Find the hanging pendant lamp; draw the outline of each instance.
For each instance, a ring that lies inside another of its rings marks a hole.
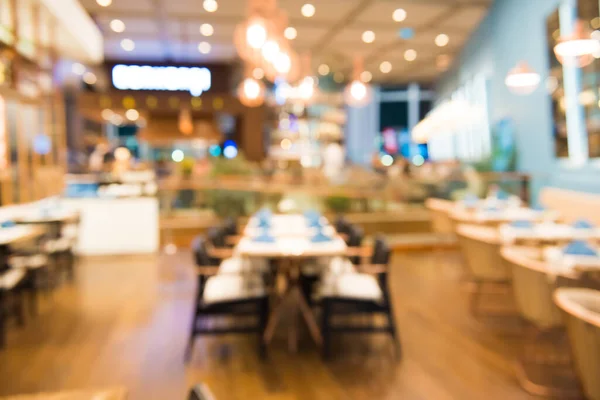
[[[237,94],[239,99],[242,104],[248,107],[257,107],[263,105],[265,98],[265,87],[262,81],[255,79],[252,75],[252,69],[248,66],[245,77],[240,83],[237,90]]]
[[[559,62],[565,66],[578,67],[584,67],[590,64],[594,61],[594,56],[600,52],[600,41],[593,38],[590,30],[585,27],[585,22],[579,19],[574,24],[573,34],[559,38],[554,48],[554,52]]]
[[[190,108],[185,107],[180,110],[178,122],[178,127],[181,133],[185,135],[191,135],[193,132],[193,123]]]
[[[529,67],[530,66],[524,61],[517,64],[518,65],[508,73],[505,79],[505,83],[511,92],[520,95],[527,95],[533,93],[539,85],[541,79],[539,74]]]
[[[344,91],[344,99],[347,104],[352,107],[363,107],[370,103],[372,96],[372,90],[371,86],[363,82],[360,78],[360,76],[363,71],[363,61],[361,57],[356,57],[354,61],[353,75],[353,79],[346,87]]]

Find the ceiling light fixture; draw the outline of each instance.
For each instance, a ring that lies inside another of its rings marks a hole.
[[[333,76],[333,80],[337,83],[342,83],[344,80],[344,74],[338,71],[339,72],[335,72]]]
[[[417,52],[413,49],[409,49],[404,53],[404,57],[406,61],[412,62],[412,61],[416,60],[417,56]]]
[[[121,40],[120,44],[123,50],[130,52],[134,50],[135,48],[135,43],[133,40],[129,39],[125,39]]]
[[[128,120],[132,121],[136,121],[139,117],[139,112],[135,109],[130,109],[126,111],[125,116]]]
[[[294,40],[297,36],[297,30],[293,27],[287,27],[284,32],[284,36],[289,40]]]
[[[207,23],[205,23],[200,26],[200,33],[204,36],[209,37],[213,35],[214,31],[214,29],[212,25]]]
[[[313,16],[314,16],[316,10],[314,5],[310,4],[311,3],[307,3],[303,5],[301,9],[301,12],[303,16],[309,18]]]
[[[363,42],[367,43],[371,43],[374,42],[375,38],[375,33],[372,31],[368,30],[368,31],[363,32],[362,37]]]
[[[123,21],[119,19],[113,19],[110,23],[110,29],[117,33],[121,33],[125,31],[125,25]]]
[[[584,25],[583,20],[576,20],[572,35],[562,36],[558,39],[558,42],[554,48],[554,52],[559,62],[567,66],[584,67],[590,64],[594,61],[594,55],[600,51],[600,41],[592,38],[591,33]]]
[[[203,41],[198,44],[198,51],[203,54],[207,54],[211,52],[212,47],[210,44],[210,43]]]
[[[393,20],[397,22],[401,22],[405,20],[407,16],[407,12],[404,9],[400,8],[394,11],[392,16]]]
[[[330,67],[326,64],[320,64],[318,68],[318,73],[323,76],[328,75],[330,71]]]
[[[107,7],[111,5],[112,4],[112,0],[96,0],[97,4],[103,7]]]
[[[520,95],[528,95],[535,91],[539,85],[541,79],[539,74],[532,70],[526,62],[521,62],[508,73],[505,79],[505,83],[511,92]]]
[[[261,81],[255,79],[251,77],[247,77],[240,84],[238,88],[238,95],[240,102],[244,105],[248,107],[258,107],[264,103],[265,88]]]
[[[436,61],[436,66],[439,71],[443,71],[447,69],[449,67],[451,60],[450,56],[444,54],[442,55],[437,56]]]
[[[354,61],[353,73],[354,77],[352,81],[346,87],[344,91],[344,99],[347,104],[352,107],[365,107],[371,100],[372,94],[372,90],[370,86],[362,81],[361,77],[363,72],[363,62],[361,57],[356,57]]]
[[[381,63],[379,68],[382,73],[386,74],[392,71],[392,65],[389,61],[385,61]]]
[[[449,42],[449,36],[445,34],[438,34],[435,39],[435,43],[438,47],[442,47],[446,46]]]
[[[366,83],[370,82],[372,79],[372,74],[368,71],[363,71],[360,75],[361,82],[362,81]]]
[[[218,4],[216,0],[204,0],[203,5],[204,10],[211,13],[217,11],[218,7]]]

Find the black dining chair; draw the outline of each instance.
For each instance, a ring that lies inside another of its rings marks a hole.
[[[240,274],[218,274],[218,266],[207,252],[206,242],[203,238],[199,237],[194,240],[192,245],[198,280],[190,337],[185,353],[185,361],[187,362],[191,359],[195,337],[203,335],[250,334],[259,334],[259,353],[262,357],[266,355],[266,346],[263,339],[264,331],[266,327],[269,310],[268,295],[261,275],[248,273]],[[247,323],[242,326],[229,326],[221,328],[217,328],[210,324],[203,323],[205,319],[216,317],[233,317],[239,317],[255,316],[254,323]]]
[[[221,227],[212,227],[207,230],[206,236],[206,240],[205,244],[206,250],[213,264],[218,264],[219,261],[230,257],[233,255],[233,251],[231,247],[227,245],[225,230]]]
[[[0,348],[4,347],[6,335],[6,322],[8,318],[12,314],[16,316],[19,325],[24,325],[25,321],[24,292],[28,288],[29,282],[28,276],[26,270],[10,268],[5,263],[5,258],[0,267]]]
[[[391,251],[384,238],[378,237],[374,241],[373,252],[370,263],[357,266],[358,273],[345,273],[341,274],[331,281],[322,285],[320,294],[322,311],[321,320],[321,328],[323,339],[323,354],[325,358],[329,358],[331,354],[331,339],[333,334],[340,333],[388,333],[392,337],[397,358],[401,358],[401,346],[395,321],[388,283],[388,274]],[[340,325],[332,323],[337,315],[351,315],[358,314],[382,315],[387,318],[386,326],[370,325]]]
[[[365,249],[361,248],[364,238],[364,231],[361,227],[354,225],[350,225],[349,229],[346,243],[348,248],[347,255],[353,264],[357,265],[361,263],[363,258]]]

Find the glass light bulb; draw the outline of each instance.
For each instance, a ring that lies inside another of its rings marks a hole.
[[[264,46],[267,38],[267,34],[266,30],[264,26],[258,23],[254,23],[247,28],[246,35],[246,39],[249,46],[254,49],[258,49]]]
[[[274,62],[279,52],[279,46],[276,42],[272,40],[268,40],[262,47],[262,54],[266,61],[270,62]]]
[[[365,85],[362,82],[358,81],[354,81],[351,85],[350,90],[351,96],[357,100],[361,100],[364,99],[367,93],[367,89]]]
[[[253,79],[247,78],[244,82],[244,92],[245,96],[249,99],[257,99],[260,93],[260,87],[258,83]]]

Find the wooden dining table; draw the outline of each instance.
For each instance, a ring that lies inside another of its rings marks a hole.
[[[280,323],[282,315],[286,314],[291,316],[291,323],[288,329],[288,347],[291,352],[297,352],[298,332],[297,321],[301,315],[307,325],[310,334],[315,343],[320,346],[322,339],[317,322],[300,287],[300,269],[303,261],[317,257],[328,257],[341,256],[347,254],[347,247],[344,241],[326,219],[322,218],[320,228],[310,227],[303,215],[273,215],[269,220],[270,225],[267,231],[273,241],[257,241],[257,237],[267,229],[259,226],[258,218],[252,217],[244,231],[244,236],[234,250],[239,256],[249,258],[259,258],[276,260],[280,272],[285,274],[287,281],[287,289],[270,315],[263,338],[266,344],[271,343],[276,329]],[[325,241],[315,242],[311,239],[319,230],[330,239]]]

